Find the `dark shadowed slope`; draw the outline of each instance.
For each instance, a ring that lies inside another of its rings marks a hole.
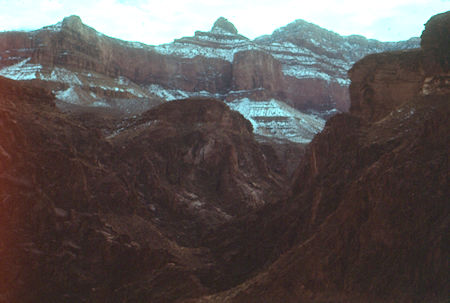
[[[249,122],[217,100],[189,100],[170,103],[132,119],[122,120],[108,112],[77,112],[69,115],[58,111],[51,92],[0,77],[0,202],[1,229],[0,239],[0,302],[38,302],[43,299],[48,302],[141,302],[145,299],[154,302],[167,302],[210,292],[201,282],[215,275],[216,270],[207,248],[197,247],[199,235],[215,225],[270,201],[279,196],[285,186],[281,176],[272,172],[252,134]]]
[[[449,204],[448,155],[450,138],[449,111],[449,32],[450,12],[430,18],[422,37],[422,49],[418,50],[371,55],[356,63],[350,72],[352,105],[350,113],[338,115],[329,120],[323,132],[316,136],[308,148],[303,162],[297,170],[290,198],[280,206],[260,210],[258,219],[251,220],[245,233],[237,231],[231,244],[222,246],[224,250],[239,252],[234,256],[237,261],[248,259],[253,262],[262,255],[269,261],[271,256],[283,253],[276,262],[256,276],[227,291],[200,299],[195,302],[447,302],[450,289],[449,280]],[[232,243],[238,244],[240,239],[255,243],[256,247],[247,247],[245,253]]]

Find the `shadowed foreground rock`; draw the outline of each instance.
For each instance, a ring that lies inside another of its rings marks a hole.
[[[448,171],[449,126],[449,73],[448,24],[450,17],[448,12],[431,18],[422,36],[422,50],[371,55],[356,63],[350,71],[352,104],[350,113],[338,115],[329,120],[323,132],[316,136],[308,148],[303,161],[297,170],[290,198],[275,206],[268,206],[232,225],[225,226],[221,231],[231,236],[227,244],[215,243],[222,248],[215,253],[227,257],[232,251],[236,264],[250,259],[250,264],[266,265],[266,269],[232,289],[194,302],[447,302],[450,289],[448,269],[449,197]],[[276,260],[272,265],[267,266],[267,260]],[[234,275],[234,282],[239,281],[240,275]]]
[[[197,245],[201,234],[216,225],[279,197],[285,186],[281,176],[272,172],[265,162],[263,153],[253,137],[251,125],[239,113],[230,111],[221,101],[207,99],[179,101],[164,105],[133,119],[125,119],[117,113],[105,110],[89,111],[82,109],[67,115],[56,109],[53,97],[48,91],[0,77],[0,166],[0,217],[2,224],[0,235],[0,302],[141,302],[145,299],[154,302],[170,302],[176,299],[197,296],[210,292],[199,280],[214,276],[216,269],[208,250]]]
[[[152,298],[147,287],[160,283],[168,278],[174,281],[179,278],[188,281],[189,287],[182,283],[168,289],[163,286],[165,295],[156,296],[155,301],[163,302],[179,296],[180,292],[186,295],[205,291],[194,276],[190,265],[186,266],[179,263],[192,264],[189,255],[198,254],[194,249],[180,249],[177,244],[165,238],[152,223],[144,210],[139,211],[140,207],[134,194],[127,181],[113,171],[110,165],[111,147],[95,130],[90,130],[55,109],[53,98],[47,91],[30,87],[2,78],[0,82],[1,147],[0,212],[2,226],[0,236],[0,302],[47,302],[120,301],[126,298],[132,299],[142,291]],[[145,289],[137,284],[144,280],[149,281]],[[194,256],[200,264],[205,262]]]

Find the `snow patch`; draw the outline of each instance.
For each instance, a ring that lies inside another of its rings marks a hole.
[[[56,98],[62,101],[73,104],[81,104],[81,100],[79,96],[75,90],[76,89],[72,86],[67,89],[63,91],[59,91],[55,93]]]
[[[14,65],[6,67],[0,70],[0,76],[15,80],[31,80],[36,79],[40,76],[40,72],[43,67],[39,64],[32,64],[28,63],[32,58],[28,58]]]
[[[125,78],[127,77],[120,76],[117,81],[119,85],[129,85],[130,83],[129,79]]]
[[[166,89],[161,86],[156,84],[152,84],[147,88],[149,92],[159,97],[168,101],[172,101],[178,99],[184,99],[190,97],[191,95],[187,92],[180,90],[170,89]]]
[[[43,30],[54,31],[61,31],[62,27],[62,22],[63,21],[59,22],[53,25],[44,27],[42,28]]]
[[[132,42],[126,41],[127,46],[132,47],[132,48],[143,49],[148,48],[148,45],[145,44],[140,42]]]
[[[41,75],[41,79],[49,81],[59,82],[74,85],[82,85],[82,83],[75,73],[63,68],[55,67],[52,71],[50,76]]]
[[[296,56],[296,55],[305,56],[312,56],[317,55],[310,50],[310,49],[302,47],[300,47],[290,42],[284,42],[282,43],[274,43],[267,45],[263,45],[262,47],[268,51],[272,53],[288,54]]]
[[[233,34],[226,32],[212,32],[215,34],[201,32],[197,32],[194,38],[199,40],[202,41],[208,41],[210,42],[224,44],[229,45],[233,45],[245,43],[249,41],[241,36]]]
[[[96,101],[92,103],[91,106],[96,107],[109,107],[111,106],[103,101]]]
[[[351,81],[347,78],[333,77],[328,74],[317,69],[317,68],[299,65],[294,66],[290,66],[283,65],[282,70],[284,75],[293,77],[299,79],[320,79],[324,80],[328,82],[336,82],[343,86],[348,86]]]
[[[224,99],[225,95],[218,93],[213,93],[204,90],[202,91],[193,92],[174,89],[167,89],[157,84],[153,84],[147,87],[148,92],[161,98],[167,100],[165,101],[170,101],[189,98],[194,97],[206,97],[220,99]]]
[[[218,47],[210,47],[202,45],[198,45],[191,43],[181,42],[177,42],[166,44],[161,45],[154,48],[155,51],[161,54],[167,55],[171,55],[184,58],[194,58],[198,56],[209,58],[215,58],[220,59],[231,62],[233,61],[234,55],[235,53],[248,50],[261,50],[262,48],[257,45],[245,41],[241,43],[229,45],[221,45]]]
[[[215,26],[211,31],[211,33],[219,34],[221,35],[236,36],[236,34],[230,32],[224,29],[219,26]]]
[[[265,89],[261,87],[260,87],[258,88],[257,88],[249,90],[241,90],[235,91],[233,90],[228,92],[228,94],[237,94],[250,93],[258,91],[262,91]]]
[[[349,86],[351,82],[351,80],[347,78],[348,79],[340,78],[334,78],[333,80],[340,84],[340,85],[345,86]]]
[[[233,57],[233,51],[226,49],[214,48],[184,43],[172,43],[170,44],[165,44],[158,46],[154,48],[156,52],[166,55],[170,55],[179,57],[184,58],[193,58],[197,56],[200,56],[208,58],[217,58],[225,60],[231,62]]]
[[[331,81],[331,77],[327,74],[318,70],[319,69],[308,67],[310,68],[308,68],[304,66],[283,66],[282,70],[285,75],[294,77],[299,79],[308,78],[316,78],[323,79],[327,81]]]
[[[311,141],[315,134],[321,131],[325,124],[325,120],[315,115],[311,115],[300,112],[281,101],[273,99],[265,101],[254,101],[247,98],[245,98],[226,103],[230,108],[239,112],[252,123],[255,133],[266,136],[280,138],[284,138],[294,142],[307,143]]]

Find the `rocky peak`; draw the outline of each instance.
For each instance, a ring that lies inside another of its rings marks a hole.
[[[450,37],[450,11],[444,13],[433,16],[425,25],[425,29],[422,34],[421,39],[421,46],[424,51],[428,53],[428,57],[434,58],[437,64],[428,64],[425,68],[430,69],[440,66],[443,72],[449,72],[450,62],[450,39],[447,38]]]
[[[273,36],[275,38],[280,38],[295,37],[296,39],[321,38],[332,40],[342,40],[342,37],[335,33],[331,31],[325,29],[319,26],[301,19],[297,19],[297,20],[289,24],[274,31]]]
[[[76,15],[72,15],[64,18],[63,21],[57,24],[57,29],[59,25],[60,30],[67,32],[75,33],[78,38],[76,39],[81,39],[92,42],[96,40],[101,34],[91,27],[83,23],[80,17]]]
[[[77,31],[79,31],[84,25],[80,17],[76,15],[71,15],[71,16],[64,18],[62,22],[62,27],[67,29],[71,29]]]
[[[221,34],[225,33],[232,34],[236,35],[238,32],[235,26],[229,21],[225,18],[223,17],[221,17],[217,19],[213,26],[211,30],[212,33],[221,33]]]

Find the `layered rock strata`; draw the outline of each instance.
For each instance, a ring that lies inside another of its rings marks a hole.
[[[58,24],[30,32],[8,32],[0,34],[0,75],[13,79],[33,81],[53,90],[58,99],[66,103],[117,108],[132,115],[150,108],[166,100],[182,99],[194,96],[214,97],[224,100],[234,108],[245,109],[235,104],[246,104],[249,99],[252,107],[261,107],[256,100],[271,105],[272,111],[259,112],[244,110],[240,113],[253,122],[255,132],[260,135],[302,143],[307,142],[323,127],[325,119],[335,111],[346,111],[349,106],[347,69],[358,59],[368,53],[394,49],[418,47],[418,40],[414,39],[405,42],[385,43],[354,36],[343,37],[301,20],[296,21],[275,31],[272,35],[258,38],[252,41],[238,33],[234,25],[224,18],[219,18],[210,32],[197,31],[193,37],[184,37],[168,44],[153,46],[110,38],[83,24],[78,16],[70,16]],[[299,118],[299,115],[308,116],[306,120]]]

